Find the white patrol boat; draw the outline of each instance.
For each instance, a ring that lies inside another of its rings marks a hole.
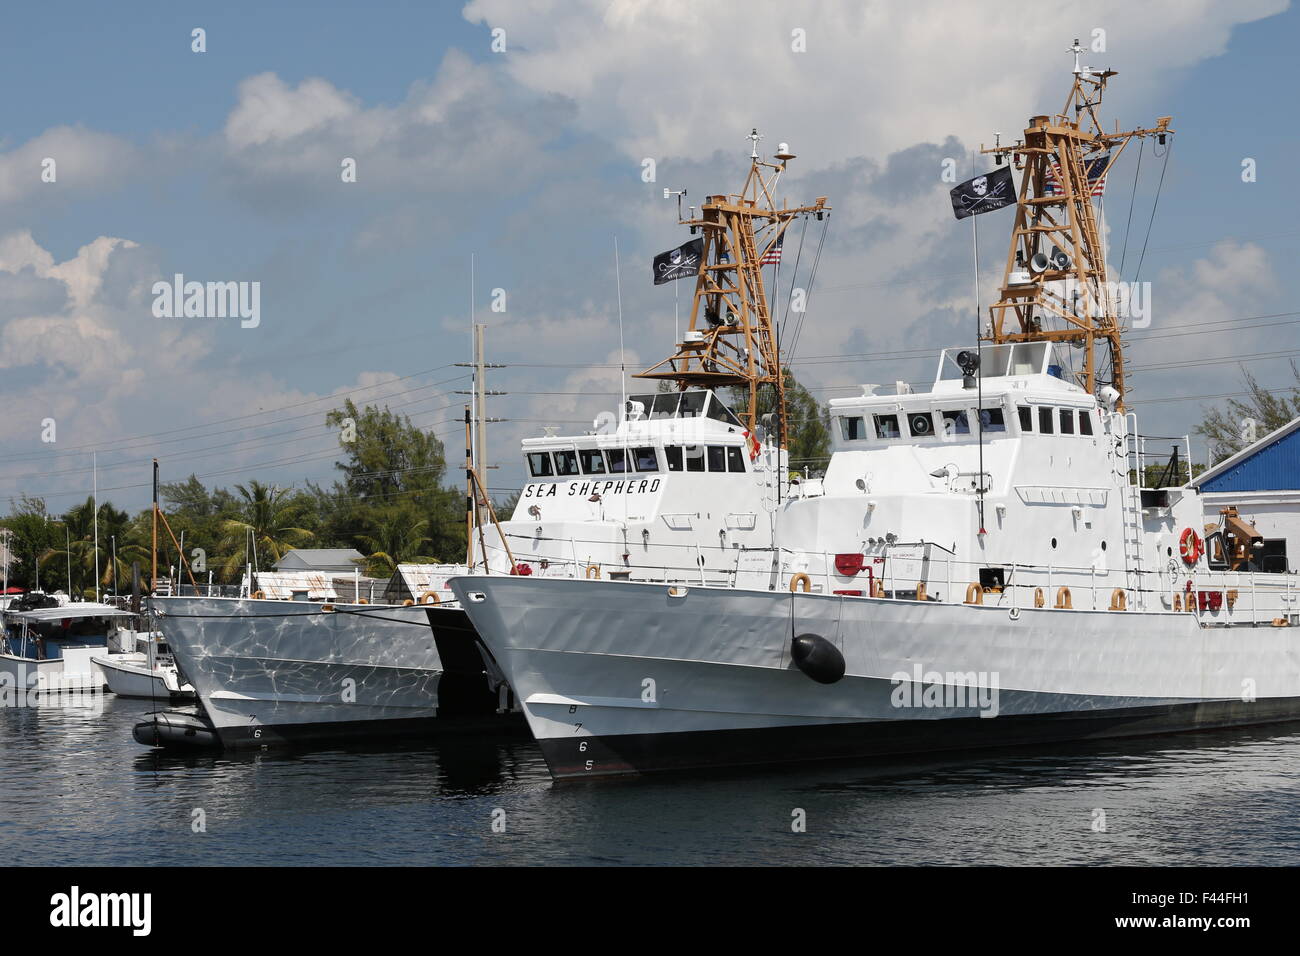
[[[705,331],[688,332],[675,355],[649,376],[676,383],[680,388],[633,397],[586,435],[526,439],[522,447],[530,478],[510,521],[496,522],[472,461],[471,422],[466,412],[469,556],[465,567],[435,567],[437,581],[458,570],[477,577],[540,580],[578,578],[733,585],[743,574],[776,580],[772,535],[775,514],[785,494],[785,454],[776,440],[760,441],[758,420],[764,400],[781,410],[785,385],[779,378],[756,242],[771,248],[800,215],[824,216],[828,208],[821,198],[813,206],[773,209],[751,205],[700,240],[731,263],[712,267],[702,255],[675,263],[676,275],[697,279],[696,309]],[[434,587],[401,606],[322,601],[320,592],[304,592],[305,601],[273,601],[257,593],[240,598],[153,597],[149,604],[181,671],[198,694],[204,717],[196,735],[193,717],[163,714],[136,725],[135,740],[147,745],[219,741],[226,748],[255,747],[307,739],[441,732],[449,728],[446,716],[489,718],[516,708],[497,665],[448,591]],[[715,389],[734,386],[747,408],[746,422],[731,411]],[[739,283],[744,299],[727,308],[721,288]],[[755,162],[747,190],[769,187],[758,174],[766,165]],[[769,418],[774,434],[784,427],[780,413]]]
[[[1152,129],[1106,133],[1095,116],[1109,74],[1076,66],[1071,98],[1060,115],[1033,117],[1022,142],[987,151],[1023,170],[1005,278],[983,344],[943,351],[931,389],[843,398],[831,403],[836,446],[819,495],[785,502],[776,520],[776,584],[761,573],[736,575],[737,587],[505,577],[452,579],[452,588],[514,688],[555,777],[565,778],[1147,734],[1300,719],[1300,594],[1294,575],[1262,573],[1253,557],[1263,540],[1231,508],[1209,528],[1175,452],[1163,480],[1147,482],[1147,444],[1123,404],[1122,324],[1109,288],[1091,195],[1099,178],[1133,137],[1169,137],[1167,116]],[[991,175],[954,189],[984,197]]]

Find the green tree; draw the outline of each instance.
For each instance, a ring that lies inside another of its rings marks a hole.
[[[353,545],[369,554],[383,553],[391,560],[403,560],[424,548],[446,560],[465,551],[463,492],[442,486],[446,469],[444,446],[434,435],[415,426],[408,417],[370,405],[360,409],[349,399],[342,408],[331,411],[326,417],[327,425],[339,429],[339,443],[345,457],[335,464],[344,477],[329,491],[309,486],[322,520],[322,534],[340,543]],[[402,532],[396,526],[403,521],[412,526]]]
[[[57,524],[51,524],[53,542],[40,557],[41,574],[53,585],[65,586],[71,577],[73,594],[90,597],[95,596],[95,572],[98,565],[99,575],[98,591],[102,594],[112,584],[120,591],[122,581],[130,581],[130,561],[148,559],[148,549],[133,535],[128,513],[115,508],[109,501],[98,505],[98,526],[96,530],[96,509],[94,499],[89,497],[85,502],[70,509]],[[117,543],[115,568],[113,542],[116,537]]]
[[[415,427],[406,416],[370,405],[360,411],[349,398],[342,409],[330,411],[326,417],[327,425],[340,429],[339,443],[347,457],[335,465],[344,474],[344,485],[350,495],[381,499],[438,488],[446,467],[442,443],[434,436]]]
[[[830,457],[831,443],[829,408],[815,398],[786,367],[784,373],[786,400],[785,438],[790,470],[801,474],[806,466],[812,474],[822,474]],[[758,411],[760,422],[769,422],[772,430],[777,429],[775,388],[764,388],[759,392]],[[748,401],[746,389],[734,387],[727,390],[726,399],[733,409],[743,409]]]
[[[421,553],[430,540],[426,532],[430,523],[410,505],[403,503],[376,510],[366,516],[367,531],[356,536],[357,543],[366,555],[365,574],[376,577],[391,577],[399,563],[426,562],[432,560]]]
[[[50,518],[43,499],[24,496],[16,501],[11,501],[11,514],[0,522],[10,532],[8,547],[11,560],[9,571],[9,586],[35,588],[38,583],[52,591],[61,585],[59,581],[48,578],[48,572],[44,573],[40,563],[41,557],[52,549],[63,546],[64,538],[62,525]]]
[[[1291,367],[1296,384],[1288,391],[1284,389],[1270,390],[1260,385],[1253,375],[1243,368],[1242,375],[1246,391],[1242,398],[1229,399],[1224,407],[1205,409],[1203,419],[1195,432],[1207,438],[1213,461],[1221,461],[1294,419],[1300,415],[1300,368],[1293,360]]]
[[[259,566],[265,567],[278,560],[290,549],[304,545],[312,539],[312,532],[302,526],[308,503],[307,497],[286,488],[251,480],[247,485],[236,485],[236,514],[220,521],[222,536],[219,546],[225,558],[221,569],[227,580],[235,579],[244,563],[246,543],[250,541],[255,548]]]
[[[187,561],[194,562],[194,548],[202,548],[209,569],[224,575],[227,562],[220,557],[228,531],[224,526],[224,521],[242,518],[243,514],[239,499],[225,488],[216,488],[210,491],[193,474],[185,481],[161,484],[160,495],[169,525],[185,548]],[[175,566],[175,546],[165,531],[160,528],[159,539],[160,562]],[[311,514],[310,509],[304,508],[304,522],[308,530],[312,530],[306,516]],[[242,563],[244,546],[242,540],[236,550]],[[195,572],[196,579],[202,576],[202,570]]]

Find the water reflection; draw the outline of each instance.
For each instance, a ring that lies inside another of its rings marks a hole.
[[[295,751],[176,754],[142,748],[131,740],[131,728],[149,705],[111,698],[95,719],[76,708],[0,712],[0,850],[17,863],[159,864],[758,863],[1176,864],[1300,862],[1300,827],[1293,818],[1300,787],[1300,724],[1001,752],[553,785],[537,747],[521,732]],[[798,813],[807,822],[804,833],[791,828]]]

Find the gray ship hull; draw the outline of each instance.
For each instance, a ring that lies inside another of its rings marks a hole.
[[[432,606],[337,605],[325,612],[320,604],[263,600],[177,597],[152,599],[159,625],[181,671],[194,687],[205,713],[225,748],[243,748],[304,741],[433,733],[449,716],[494,719],[500,696],[489,683],[486,663],[461,610]]]
[[[1300,719],[1300,647],[1293,628],[1202,626],[1195,615],[971,606],[913,601],[607,582],[457,579],[451,585],[520,699],[530,726],[557,778],[872,756],[1163,733]],[[806,632],[822,636],[843,655],[844,677],[826,685],[810,678],[791,658],[792,637]]]

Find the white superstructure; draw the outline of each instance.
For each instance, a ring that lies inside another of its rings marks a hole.
[[[710,390],[694,389],[633,396],[616,427],[579,436],[524,439],[523,451],[529,476],[511,519],[501,524],[518,572],[527,575],[734,584],[740,574],[772,574],[771,542],[776,510],[789,489],[783,481],[785,455],[753,438],[720,397]],[[509,565],[499,539],[489,533],[486,544],[495,569],[507,570]]]
[[[1068,382],[1059,345],[984,347],[976,377],[955,366],[959,353],[969,369],[973,350],[945,350],[932,390],[838,400],[831,404],[837,444],[819,496],[787,500],[778,513],[770,571],[736,575],[737,587],[491,577],[452,579],[452,587],[513,688],[556,776],[579,776],[1131,734],[1300,718],[1300,588],[1294,575],[1211,570],[1203,551],[1200,498],[1192,487],[1143,488],[1134,419]]]

